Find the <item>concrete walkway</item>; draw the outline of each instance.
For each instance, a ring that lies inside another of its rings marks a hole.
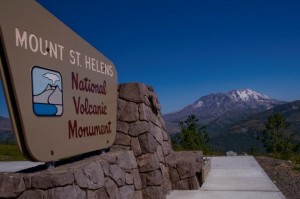
[[[10,162],[0,162],[0,172],[16,172],[30,168],[35,167],[39,165],[43,165],[45,163],[38,162],[22,161],[12,161]]]
[[[199,190],[187,191],[172,191],[167,197],[167,199],[242,199],[284,199],[285,197],[279,190],[275,185],[269,178],[264,171],[257,162],[252,156],[232,156],[228,157],[211,157],[211,169],[205,181],[205,182]]]

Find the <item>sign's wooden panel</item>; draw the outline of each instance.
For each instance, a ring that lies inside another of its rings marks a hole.
[[[113,63],[46,10],[34,1],[24,1],[10,0],[1,2],[0,11],[1,35],[1,76],[4,86],[14,130],[20,148],[30,159],[38,161],[50,161],[108,147],[114,143],[116,129],[117,101],[117,72]]]

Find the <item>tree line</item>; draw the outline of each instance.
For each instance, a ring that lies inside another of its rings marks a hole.
[[[263,130],[258,133],[257,140],[262,143],[265,149],[266,153],[279,158],[288,159],[294,154],[300,152],[300,143],[296,143],[295,138],[295,132],[291,133],[288,131],[291,124],[287,122],[284,116],[280,113],[276,113],[271,116],[268,119]],[[198,120],[195,115],[190,115],[183,121],[179,121],[180,132],[173,136],[172,140],[173,148],[176,150],[200,150],[204,152],[204,154],[210,153],[214,150],[209,146],[210,138],[206,130],[206,126],[201,126],[198,124]],[[253,146],[252,151],[253,152],[255,148]]]

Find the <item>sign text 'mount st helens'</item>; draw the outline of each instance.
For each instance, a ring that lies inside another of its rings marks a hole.
[[[37,161],[50,161],[109,147],[115,139],[117,110],[117,73],[113,63],[37,3],[33,0],[25,1],[9,0],[1,3],[0,11],[1,35],[0,70],[13,127],[19,147],[29,159]]]

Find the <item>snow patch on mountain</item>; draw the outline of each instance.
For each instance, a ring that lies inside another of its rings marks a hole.
[[[199,108],[203,106],[204,104],[201,100],[197,102],[196,102],[193,107],[195,108]]]
[[[232,99],[236,102],[241,101],[248,102],[246,101],[254,100],[260,102],[265,102],[263,101],[268,100],[272,99],[267,96],[252,90],[248,89],[243,89],[241,90],[234,90],[227,93],[231,98]]]

